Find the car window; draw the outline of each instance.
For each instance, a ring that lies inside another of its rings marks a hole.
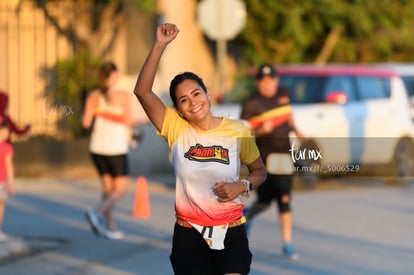
[[[368,99],[374,99],[385,98],[390,97],[390,81],[388,78],[374,77],[356,77],[356,83],[359,94],[361,100]]]
[[[408,95],[411,96],[413,96],[414,94],[414,76],[401,76],[402,79],[406,87]]]
[[[354,101],[357,99],[357,95],[354,83],[353,82],[353,78],[350,76],[331,76],[327,82],[327,84],[325,88],[324,97],[325,98],[329,93],[334,92],[340,92],[338,91],[345,93],[347,97],[347,101]]]
[[[323,92],[326,81],[326,77],[312,76],[297,76],[283,75],[280,79],[280,86],[288,89],[289,94],[292,104],[300,104],[317,103],[324,102],[324,97]]]

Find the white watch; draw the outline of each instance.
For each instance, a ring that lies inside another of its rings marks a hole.
[[[250,193],[253,189],[253,187],[252,183],[248,180],[244,178],[239,180],[243,183],[244,183],[245,187],[245,193],[244,191],[243,196],[247,197],[248,198]]]

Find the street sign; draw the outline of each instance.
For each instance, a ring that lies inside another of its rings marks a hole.
[[[240,31],[244,28],[246,21],[246,9],[244,3],[240,0],[204,0],[199,3],[197,13],[198,11],[198,21],[202,29],[209,38],[213,40],[227,40],[235,38]]]

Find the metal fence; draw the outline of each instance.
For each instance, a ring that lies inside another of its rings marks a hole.
[[[18,10],[15,1],[1,1],[0,6],[0,89],[9,95],[8,113],[20,127],[31,123],[31,135],[56,135],[56,120],[62,115],[58,106],[52,106],[44,94],[45,83],[40,74],[40,69],[44,66],[53,66],[57,59],[70,56],[72,52],[68,44],[45,19],[42,13],[29,2],[24,1]]]
[[[44,135],[58,137],[63,137],[61,132],[57,126],[57,122],[61,119],[65,119],[71,115],[71,106],[56,106],[52,100],[45,95],[45,81],[41,75],[41,70],[46,67],[50,68],[55,65],[57,60],[68,58],[73,54],[72,48],[66,38],[59,34],[55,27],[46,19],[42,11],[35,6],[32,1],[0,0],[0,91],[6,92],[9,96],[8,113],[20,127],[31,123],[31,131],[30,136]],[[114,60],[123,74],[126,70],[129,59],[128,42],[132,39],[127,36],[128,23],[133,20],[146,20],[143,16],[136,15],[133,8],[126,25],[123,26],[119,36],[111,50],[104,57]],[[66,1],[51,3],[48,8],[51,13],[59,15],[62,11],[62,4]],[[19,138],[13,137],[15,141],[25,139]],[[131,22],[135,27],[137,22]],[[145,23],[140,25],[145,27]]]

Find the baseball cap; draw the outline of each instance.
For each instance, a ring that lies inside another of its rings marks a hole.
[[[277,73],[275,68],[271,64],[265,63],[260,66],[256,75],[256,79],[260,80],[261,79],[266,76],[269,76],[273,78],[277,76]]]

